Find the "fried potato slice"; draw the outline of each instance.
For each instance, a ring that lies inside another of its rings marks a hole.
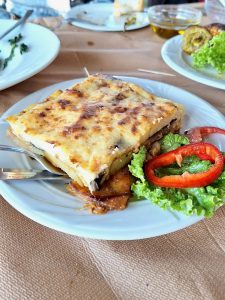
[[[101,214],[105,213],[110,210],[121,210],[126,208],[130,195],[131,180],[128,168],[124,168],[111,177],[106,181],[101,189],[92,193],[86,187],[80,186],[75,182],[70,183],[67,187],[67,190],[72,194],[85,201],[84,207],[89,209],[90,212],[96,214]]]
[[[191,26],[186,29],[183,36],[182,46],[182,50],[189,55],[190,55],[195,52],[211,39],[212,37],[211,33],[205,27],[199,26],[195,25],[197,26]]]
[[[123,196],[118,196],[106,198],[105,197],[104,201],[99,200],[95,200],[91,202],[89,202],[84,205],[91,213],[96,214],[104,214],[108,212],[110,210],[122,210],[126,208],[129,199],[129,195],[121,195]]]

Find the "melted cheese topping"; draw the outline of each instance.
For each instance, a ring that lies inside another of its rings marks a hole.
[[[175,119],[182,120],[183,110],[181,106],[168,100],[156,97],[135,84],[129,83],[99,75],[90,77],[66,90],[64,92],[58,91],[42,102],[30,106],[18,114],[7,118],[13,133],[22,140],[32,144],[45,152],[45,156],[55,165],[64,170],[67,174],[81,185],[87,186],[91,190],[95,190],[97,186],[96,182],[100,178],[101,182],[108,178],[109,174],[117,171],[130,161],[132,152],[137,152],[142,144],[155,133]]]

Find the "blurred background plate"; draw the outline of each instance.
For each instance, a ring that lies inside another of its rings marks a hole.
[[[55,59],[58,54],[60,47],[60,42],[57,36],[53,32],[46,28],[35,24],[27,23],[26,24],[18,28],[13,31],[0,41],[0,58],[6,58],[9,54],[11,48],[8,40],[12,38],[21,33],[23,37],[22,42],[28,45],[29,51],[21,55],[17,50],[15,55],[8,65],[4,70],[0,71],[0,90],[7,88],[25,80],[36,74],[45,68]],[[13,25],[17,21],[10,20],[6,20],[0,19],[0,35]]]
[[[84,5],[79,5],[74,7],[67,13],[66,18],[73,18],[78,19],[70,23],[76,26],[86,29],[98,31],[124,31],[124,28],[125,16],[120,17],[117,21],[114,20],[113,13],[113,3],[91,3]],[[149,22],[147,12],[139,12],[135,13],[132,13],[131,16],[135,16],[137,21],[133,24],[126,27],[126,31],[138,29],[148,26]]]

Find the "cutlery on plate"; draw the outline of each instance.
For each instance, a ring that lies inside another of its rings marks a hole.
[[[5,145],[1,145],[0,143],[0,151],[8,151],[21,153],[26,154],[31,157],[35,159],[37,161],[49,172],[53,174],[60,175],[65,175],[65,173],[63,171],[56,167],[51,164],[45,157],[40,154],[37,154],[33,152],[28,149],[21,148],[12,146]]]
[[[25,22],[33,12],[33,10],[28,10],[22,18],[18,21],[11,27],[2,34],[0,36],[0,41],[3,38],[9,33],[13,30],[20,25],[24,24]]]
[[[168,73],[151,70],[145,69],[136,69],[141,72],[150,73],[158,75],[173,76],[177,76],[174,74]]]
[[[77,22],[88,25],[92,25],[105,26],[106,24],[106,20],[102,21],[98,20],[84,19],[81,17],[69,17],[64,19],[64,21],[67,23]]]
[[[32,169],[34,170],[22,169],[14,169],[4,168],[0,168],[0,180],[47,180],[62,180],[67,181],[71,179],[66,175],[59,175],[51,173],[45,170],[38,170]]]

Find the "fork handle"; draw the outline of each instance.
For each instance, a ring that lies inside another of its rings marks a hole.
[[[17,147],[13,146],[4,145],[0,144],[0,152],[1,150],[4,151],[9,151],[13,152],[22,153],[27,155],[35,159],[36,159],[35,154],[31,151],[30,150]]]
[[[35,159],[36,159],[35,155],[30,151],[29,150],[17,147],[4,145],[0,144],[0,152],[1,150],[4,151],[9,151],[13,152],[22,153],[27,155]]]
[[[28,10],[24,16],[11,27],[0,36],[0,40],[1,39],[4,37],[13,30],[20,25],[24,23],[33,12],[33,10]]]

